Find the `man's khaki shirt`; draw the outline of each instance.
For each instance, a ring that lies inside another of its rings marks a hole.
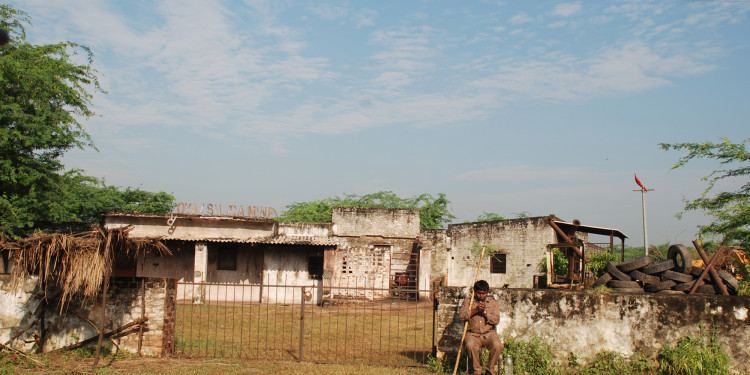
[[[495,327],[498,323],[500,314],[499,304],[495,299],[488,296],[485,301],[486,306],[484,316],[480,314],[475,315],[469,320],[471,310],[470,312],[469,305],[470,299],[468,298],[464,300],[459,311],[459,316],[462,321],[469,321],[468,327],[468,331],[477,334],[484,334],[490,331],[495,331]],[[476,299],[472,305],[472,309],[476,307],[477,302]]]

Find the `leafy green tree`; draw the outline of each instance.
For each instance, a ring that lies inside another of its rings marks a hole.
[[[721,138],[721,143],[678,143],[672,144],[660,143],[661,148],[665,150],[686,150],[688,154],[680,158],[671,168],[675,169],[681,167],[693,159],[713,159],[719,161],[719,168],[702,178],[708,185],[699,198],[685,201],[685,210],[677,214],[679,218],[685,211],[703,211],[713,217],[713,221],[707,225],[699,226],[699,234],[706,237],[721,238],[726,242],[739,244],[750,250],[750,183],[747,178],[750,173],[750,154],[746,148],[749,138],[739,143],[731,143],[728,138]],[[741,185],[737,190],[720,192],[714,195],[710,195],[717,182],[723,180],[737,182]]]
[[[153,196],[138,189],[121,189],[105,186],[101,180],[84,176],[78,171],[64,172],[64,167],[60,159],[65,152],[73,148],[95,147],[81,122],[95,115],[90,108],[94,92],[101,92],[96,71],[92,67],[92,53],[86,46],[71,42],[43,45],[33,45],[26,42],[25,26],[31,23],[27,14],[8,5],[0,5],[0,27],[11,32],[12,42],[0,48],[0,234],[15,237],[23,235],[40,222],[93,221],[95,211],[102,209],[133,208],[134,199],[145,198],[147,202],[134,203],[140,208],[154,209],[155,201],[161,212],[169,199],[160,192]],[[87,198],[103,198],[104,202],[79,201]],[[122,202],[124,206],[113,205],[106,202]]]
[[[494,213],[486,212],[484,212],[480,215],[479,215],[475,221],[476,222],[496,221],[499,220],[506,220],[506,218],[498,214]]]
[[[328,222],[332,220],[332,207],[372,207],[387,208],[420,209],[421,227],[429,229],[433,229],[441,227],[456,217],[450,213],[449,206],[450,202],[442,192],[436,197],[429,194],[423,194],[407,198],[402,198],[390,191],[382,191],[365,195],[347,194],[342,197],[334,197],[306,202],[297,202],[286,206],[286,210],[276,219],[280,221],[301,222]]]

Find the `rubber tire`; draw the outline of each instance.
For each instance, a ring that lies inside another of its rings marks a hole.
[[[614,279],[626,281],[632,281],[631,277],[621,271],[617,268],[617,263],[611,261],[607,263],[606,268],[613,278]]]
[[[692,264],[693,258],[690,251],[686,246],[680,244],[676,244],[668,247],[667,259],[673,260],[675,265],[675,271],[687,274],[689,274],[692,268]],[[681,258],[682,262],[678,262],[678,258]]]
[[[712,284],[705,284],[697,288],[696,293],[703,294],[710,294],[714,295],[720,293],[716,291],[716,287]]]
[[[678,282],[682,283],[687,282],[694,280],[693,276],[689,274],[682,273],[670,270],[667,270],[660,274],[659,276],[665,279],[669,279]]]
[[[615,289],[630,289],[641,288],[640,284],[636,281],[613,280],[612,280],[607,283],[608,288],[609,287]]]
[[[641,281],[646,284],[655,284],[661,282],[661,277],[646,274],[638,270],[632,270],[628,275],[633,279]]]
[[[705,269],[701,267],[693,267],[691,270],[690,274],[696,278],[698,278],[703,271]],[[708,277],[708,273],[707,276],[705,277]]]
[[[652,293],[670,289],[677,284],[672,280],[667,280],[656,284],[651,284],[644,287],[645,291],[650,292]]]
[[[594,289],[595,288],[599,286],[604,285],[608,282],[612,280],[612,276],[608,273],[607,274],[606,272],[599,277],[593,285]]]
[[[656,294],[660,294],[665,295],[663,294],[672,295],[683,295],[686,293],[682,291],[673,290],[675,289],[669,290],[669,289],[667,290],[662,290],[658,292],[654,293]]]
[[[624,293],[642,293],[644,292],[643,288],[612,288],[613,291]]]
[[[718,276],[724,281],[727,286],[737,291],[739,287],[739,284],[737,279],[727,271],[719,269],[718,271],[717,269]]]
[[[670,259],[668,259],[663,261],[652,263],[647,266],[643,267],[641,271],[647,274],[654,275],[663,271],[670,270],[674,268],[674,262]]]
[[[618,269],[626,273],[635,270],[639,269],[651,263],[651,259],[647,256],[636,258],[629,261],[624,262],[617,265]]]
[[[680,283],[672,287],[671,289],[675,291],[679,291],[686,292],[690,290],[694,284],[696,280],[695,280],[688,282]],[[706,281],[701,281],[700,285],[704,285]]]

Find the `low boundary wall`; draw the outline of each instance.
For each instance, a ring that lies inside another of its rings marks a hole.
[[[572,352],[579,356],[592,358],[600,351],[613,351],[628,355],[638,352],[648,355],[656,354],[664,345],[675,345],[679,338],[685,336],[699,337],[704,334],[713,334],[726,353],[731,357],[732,368],[745,371],[750,370],[750,296],[628,294],[612,292],[574,291],[546,289],[492,289],[490,295],[498,300],[501,310],[501,318],[497,328],[499,335],[527,340],[535,336],[539,337],[550,345],[555,356],[563,360]],[[470,288],[441,287],[438,296],[439,303],[436,333],[438,340],[438,357],[456,355],[464,325],[458,318],[458,309],[463,299],[470,297]]]
[[[26,328],[32,326],[17,339],[12,341],[11,346],[27,353],[40,343],[39,337],[44,337],[42,344],[44,352],[52,351],[94,337],[99,336],[92,324],[99,326],[101,315],[101,307],[100,300],[71,301],[66,310],[60,312],[59,306],[42,304],[36,276],[27,280],[16,290],[11,289],[10,275],[0,275],[0,342],[4,343]],[[147,320],[141,343],[141,354],[152,356],[171,355],[174,349],[176,280],[161,278],[114,278],[110,284],[105,314],[105,333],[141,318],[142,311]],[[122,350],[134,353],[138,352],[139,334],[138,328],[136,325],[114,340]],[[41,335],[39,321],[32,324],[43,312],[46,335]],[[55,300],[59,295],[59,291],[48,291],[49,300]],[[145,295],[141,293],[143,280]]]

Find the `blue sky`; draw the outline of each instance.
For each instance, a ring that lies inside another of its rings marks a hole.
[[[349,193],[365,194],[388,189],[402,196],[446,193],[459,223],[488,211],[511,217],[523,210],[535,216],[551,214],[592,225],[619,228],[631,237],[630,245],[642,245],[641,198],[633,179],[634,171],[649,189],[647,205],[650,244],[695,239],[695,227],[706,220],[698,213],[675,219],[684,198],[697,197],[704,188],[699,179],[717,166],[700,160],[676,171],[669,168],[682,154],[660,150],[658,143],[717,141],[721,136],[737,142],[750,137],[747,123],[750,113],[750,1],[315,1],[144,1],[27,0],[10,3],[32,15],[33,26],[26,31],[32,44],[71,40],[91,47],[105,93],[95,95],[95,116],[84,123],[99,150],[72,151],[64,157],[66,165],[106,179],[107,184],[170,192],[181,202],[262,205],[282,210],[287,204]]]

